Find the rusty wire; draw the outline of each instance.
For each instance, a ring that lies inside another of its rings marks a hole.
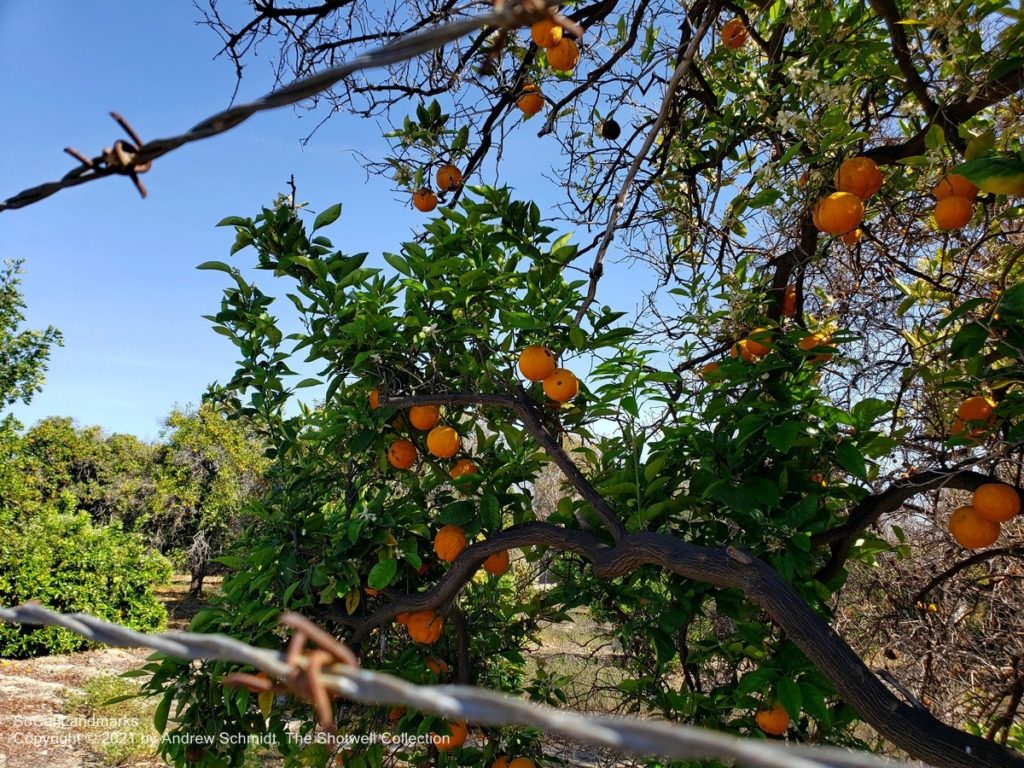
[[[0,608],[0,620],[25,624],[62,627],[98,643],[123,647],[144,647],[183,659],[213,659],[253,666],[265,674],[234,673],[221,680],[226,684],[261,691],[287,692],[315,704],[321,725],[333,730],[333,717],[325,725],[323,707],[330,711],[329,697],[338,695],[355,702],[382,707],[405,706],[451,720],[459,720],[479,725],[533,727],[591,745],[639,755],[657,755],[675,760],[710,759],[730,760],[749,768],[909,768],[915,764],[891,760],[869,753],[827,747],[740,738],[698,727],[620,717],[585,715],[536,704],[508,695],[464,685],[418,686],[391,675],[359,668],[355,654],[328,633],[296,613],[283,613],[281,622],[295,631],[285,651],[256,648],[228,636],[174,631],[147,635],[82,613],[62,614],[31,603],[11,608]],[[306,652],[306,643],[314,642],[320,648]]]
[[[132,140],[119,140],[92,158],[70,147],[64,150],[80,163],[59,180],[32,187],[0,202],[0,212],[34,204],[62,190],[113,175],[129,176],[142,196],[147,193],[137,176],[150,168],[154,160],[186,144],[217,135],[237,126],[256,113],[289,105],[311,98],[343,79],[359,71],[392,65],[433,50],[483,27],[507,30],[523,26],[551,16],[576,34],[582,33],[575,23],[551,9],[557,0],[510,0],[492,12],[462,21],[429,29],[380,47],[341,65],[296,81],[255,101],[231,107],[202,121],[183,134],[143,143],[126,120],[116,113],[110,113]]]

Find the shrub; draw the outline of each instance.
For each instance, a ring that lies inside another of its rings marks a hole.
[[[60,612],[85,612],[142,631],[161,630],[166,624],[166,612],[153,594],[153,586],[170,581],[171,567],[167,560],[144,545],[137,535],[124,532],[117,526],[95,526],[84,512],[62,513],[45,506],[38,514],[19,520],[12,510],[0,511],[0,525],[8,534],[0,542],[0,605],[14,605],[33,600]],[[0,656],[19,658],[76,651],[88,645],[84,639],[65,630],[53,627],[37,628],[11,624],[0,624]]]

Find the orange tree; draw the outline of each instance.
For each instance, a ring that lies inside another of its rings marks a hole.
[[[359,648],[365,662],[431,681],[425,661],[440,645],[459,678],[543,697],[559,696],[551,678],[530,680],[520,656],[538,625],[586,605],[620,641],[622,707],[754,734],[851,744],[858,716],[889,742],[935,765],[1019,765],[1021,758],[996,744],[1018,723],[1022,666],[1007,656],[1010,646],[980,643],[994,668],[1013,672],[1007,692],[968,690],[998,703],[1002,725],[957,713],[950,724],[989,734],[980,740],[936,721],[908,689],[894,695],[829,626],[849,575],[879,559],[913,558],[904,528],[939,532],[955,578],[981,562],[1004,563],[1020,539],[1019,516],[1001,523],[993,548],[968,555],[945,533],[956,497],[985,483],[1020,480],[1023,19],[1014,4],[602,2],[562,10],[583,29],[580,60],[570,70],[553,70],[550,50],[525,31],[510,35],[483,32],[435,54],[399,64],[379,80],[351,81],[330,95],[336,106],[363,113],[414,112],[391,131],[393,152],[368,160],[436,213],[420,237],[370,270],[361,256],[344,256],[319,231],[339,215],[338,207],[322,212],[309,230],[299,210],[280,202],[253,219],[227,219],[238,230],[235,251],[254,246],[260,266],[289,282],[299,330],[270,314],[273,297],[235,268],[221,268],[235,278],[213,320],[239,348],[242,366],[214,395],[263,429],[274,459],[272,494],[255,506],[258,522],[227,562],[224,605],[197,618],[197,628],[228,631],[262,643],[277,643],[273,617],[284,606],[314,614]],[[395,15],[352,3],[254,3],[255,18],[231,30],[212,6],[209,23],[225,32],[228,52],[241,58],[269,32],[282,31],[283,59],[303,73],[370,39],[392,39],[459,15],[471,6],[402,4]],[[601,222],[577,247],[554,239],[536,207],[480,187],[473,195],[447,169],[470,182],[507,133],[527,119],[561,144],[564,191],[560,214],[574,221]],[[155,667],[161,721],[177,695],[180,732],[282,732],[293,704],[249,703],[248,691],[224,694],[216,683],[224,665]],[[648,267],[656,289],[637,318],[602,306],[602,281],[613,235],[636,268]],[[478,568],[509,548],[548,561],[557,586],[542,594]],[[572,393],[571,380],[526,384],[516,369],[521,351],[543,345],[579,377],[579,394],[556,407],[548,396]],[[537,520],[529,489],[547,462],[565,474],[567,486],[547,519]],[[530,748],[529,734],[493,733],[482,751],[463,748],[463,763]],[[384,723],[387,713],[344,707],[346,729]],[[241,760],[239,751],[219,747],[189,756],[209,762]],[[425,732],[438,726],[407,712],[397,727]],[[303,387],[319,385],[317,405],[294,405]],[[942,573],[923,575],[900,610],[916,611],[912,595]],[[433,538],[450,525],[441,549],[453,562],[435,559]],[[441,418],[432,442],[416,425]],[[327,760],[329,749],[314,744],[302,755]],[[570,66],[574,52],[562,46],[558,66]]]
[[[272,449],[271,494],[251,509],[257,520],[224,563],[231,569],[220,604],[196,617],[193,629],[224,632],[270,646],[282,640],[274,618],[285,607],[316,616],[356,648],[365,664],[424,682],[438,680],[427,661],[447,658],[456,680],[558,698],[550,679],[528,677],[521,650],[541,621],[570,621],[569,610],[586,605],[609,626],[625,652],[624,704],[641,712],[750,734],[787,733],[798,739],[857,745],[850,726],[860,717],[892,743],[937,765],[1015,765],[1023,761],[1004,747],[950,727],[888,689],[829,625],[850,561],[869,561],[889,545],[863,530],[909,497],[943,486],[970,489],[993,478],[970,469],[922,471],[877,493],[870,489],[897,443],[885,423],[893,405],[866,397],[845,408],[823,391],[823,370],[852,335],[839,330],[808,345],[808,332],[794,318],[767,325],[696,384],[674,371],[662,352],[639,343],[620,312],[586,301],[586,281],[568,282],[563,273],[578,253],[567,237],[555,238],[534,204],[512,201],[507,189],[479,188],[426,224],[422,238],[385,257],[387,270],[364,267],[365,254],[343,255],[319,231],[341,214],[338,205],[320,214],[308,232],[300,211],[282,199],[253,219],[232,217],[221,223],[237,229],[235,252],[253,247],[259,268],[285,280],[300,322],[290,334],[269,310],[274,297],[222,261],[202,264],[234,278],[212,322],[239,348],[241,364],[232,380],[213,389],[212,396],[259,428]],[[157,723],[163,729],[175,702],[174,735],[273,734],[291,759],[324,762],[333,753],[329,745],[285,738],[286,723],[306,706],[221,688],[225,663],[187,664],[168,660],[152,664],[148,692],[162,694]],[[1016,287],[996,302],[973,302],[947,318],[973,319],[951,337],[955,357],[987,355],[974,377],[995,376],[1013,397],[1024,318],[1024,288]],[[552,350],[558,365],[579,372],[579,394],[563,403],[551,401],[549,383],[524,381],[517,368],[522,350],[537,344]],[[487,560],[511,549],[527,560],[554,555],[555,588],[541,593],[518,589]],[[535,735],[490,731],[489,739],[455,753],[459,762],[488,762],[501,753],[536,750]],[[564,474],[568,485],[550,516],[537,520],[529,488],[549,461]],[[178,740],[164,742],[166,753],[204,765],[240,764],[244,748],[215,743],[185,751]],[[338,727],[353,734],[384,726],[389,712],[338,704]],[[965,349],[961,339],[997,315],[995,348],[985,338]],[[416,734],[443,727],[407,712],[395,727]],[[999,406],[1002,437],[1016,434],[1020,407]],[[469,546],[435,545],[438,530],[461,527]],[[324,385],[316,406],[294,404],[302,388]],[[458,436],[454,454],[430,436],[446,426]],[[378,744],[358,753],[370,765],[388,759]],[[452,468],[467,459],[476,469],[452,478]],[[396,460],[395,441],[407,441],[412,454]],[[294,369],[312,366],[317,374],[297,381]]]

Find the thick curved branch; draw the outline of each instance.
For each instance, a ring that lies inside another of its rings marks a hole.
[[[613,546],[603,545],[590,532],[564,529],[545,523],[531,523],[496,533],[486,541],[473,544],[462,552],[438,584],[427,592],[409,596],[372,614],[355,632],[351,641],[362,642],[373,628],[391,620],[401,611],[434,608],[454,597],[490,554],[512,547],[547,546],[579,554],[591,562],[595,576],[605,580],[618,578],[646,565],[655,565],[688,579],[740,591],[768,615],[832,683],[844,700],[884,737],[913,756],[940,768],[1024,768],[1024,757],[1005,748],[947,726],[930,715],[899,700],[825,620],[810,607],[800,594],[765,562],[733,548],[711,548],[691,544],[664,534],[645,532],[630,534]]]

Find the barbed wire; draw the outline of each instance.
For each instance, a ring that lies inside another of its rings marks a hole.
[[[436,49],[482,27],[494,27],[496,31],[513,29],[553,15],[564,27],[581,32],[572,21],[552,10],[557,0],[509,0],[491,13],[429,29],[387,44],[343,64],[294,82],[255,101],[231,107],[205,119],[183,134],[144,143],[124,118],[115,112],[110,113],[131,140],[119,139],[92,159],[70,147],[63,150],[79,161],[79,165],[60,179],[26,189],[0,203],[0,211],[25,207],[40,201],[62,190],[114,175],[129,176],[143,197],[148,193],[137,176],[149,170],[154,160],[184,145],[223,133],[235,127],[257,113],[293,104],[315,96],[346,77],[363,70],[388,66]]]
[[[257,648],[225,635],[172,631],[149,635],[81,613],[62,614],[31,603],[11,608],[0,608],[0,620],[15,623],[63,627],[92,641],[112,646],[148,648],[177,658],[218,660],[253,666],[281,682],[275,684],[264,678],[243,673],[225,676],[224,684],[253,688],[265,680],[265,690],[283,690],[315,703],[327,690],[357,703],[385,707],[404,706],[454,721],[458,720],[477,725],[533,727],[586,744],[638,755],[655,755],[675,760],[711,759],[730,760],[750,768],[909,768],[923,764],[897,761],[873,754],[830,747],[778,743],[741,738],[694,726],[601,715],[588,715],[556,709],[489,690],[463,685],[419,686],[387,674],[360,668],[352,652],[322,629],[296,613],[284,613],[280,621],[294,630],[286,652]],[[307,641],[318,643],[320,650],[304,652]]]

